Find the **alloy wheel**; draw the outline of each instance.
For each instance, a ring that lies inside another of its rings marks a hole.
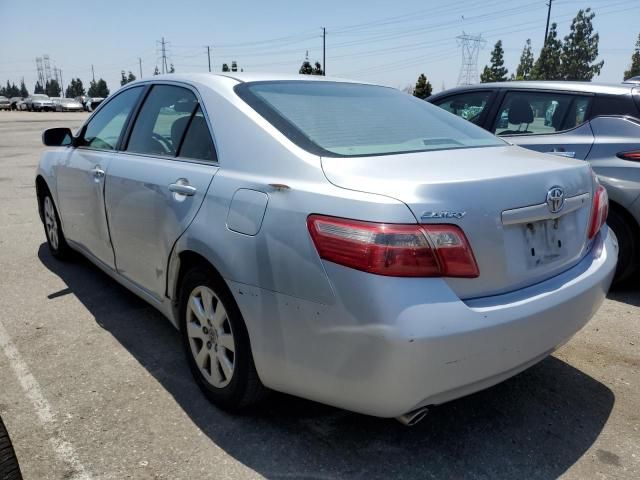
[[[44,200],[44,213],[45,225],[47,236],[52,248],[57,251],[59,244],[59,240],[58,225],[54,208],[53,203],[50,196],[46,196]]]
[[[222,388],[229,384],[233,376],[235,365],[235,343],[233,333],[227,312],[220,298],[209,288],[205,286],[197,286],[191,293],[187,302],[186,331],[188,337],[191,353],[199,370],[209,384],[217,388]]]

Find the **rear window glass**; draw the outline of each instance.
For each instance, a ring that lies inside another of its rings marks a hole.
[[[235,87],[236,93],[267,120],[292,141],[308,151],[323,156],[336,156],[340,157],[377,155],[435,150],[506,145],[505,143],[484,130],[437,107],[400,91],[386,87],[336,82],[314,81],[246,82]]]

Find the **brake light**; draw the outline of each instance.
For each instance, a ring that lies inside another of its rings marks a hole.
[[[609,204],[607,190],[598,182],[593,199],[592,206],[591,216],[588,233],[588,239],[592,239],[605,223],[608,215]]]
[[[635,150],[637,151],[633,151],[621,152],[617,154],[617,157],[625,160],[636,161],[640,161],[640,150]]]
[[[366,222],[319,215],[310,215],[307,224],[312,239],[321,258],[345,266],[370,273],[389,276],[406,277],[436,277],[440,276],[473,278],[479,276],[479,271],[469,243],[461,229],[453,225],[422,225],[414,224],[406,225]]]

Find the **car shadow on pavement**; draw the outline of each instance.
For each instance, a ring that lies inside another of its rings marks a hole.
[[[622,285],[612,287],[607,296],[610,299],[619,302],[626,303],[633,306],[640,306],[640,271],[630,278]]]
[[[217,445],[240,462],[267,478],[321,479],[334,478],[505,478],[556,479],[577,461],[595,441],[609,417],[615,401],[614,394],[603,384],[555,357],[550,357],[510,380],[474,395],[433,408],[424,420],[415,427],[406,427],[393,420],[363,416],[275,392],[260,408],[238,416],[226,414],[208,403],[193,381],[184,357],[178,333],[164,317],[84,259],[64,264],[52,258],[43,243],[38,253],[41,262],[64,281],[68,289],[91,313],[99,325],[110,333],[171,395],[197,426]],[[55,291],[48,298],[56,298]]]

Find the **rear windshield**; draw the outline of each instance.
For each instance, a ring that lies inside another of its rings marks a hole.
[[[439,108],[405,93],[386,87],[338,82],[312,81],[295,81],[252,82],[236,85],[235,90],[238,95],[293,142],[308,151],[323,156],[343,157],[381,155],[436,150],[497,146],[502,146],[506,143],[482,129]]]

